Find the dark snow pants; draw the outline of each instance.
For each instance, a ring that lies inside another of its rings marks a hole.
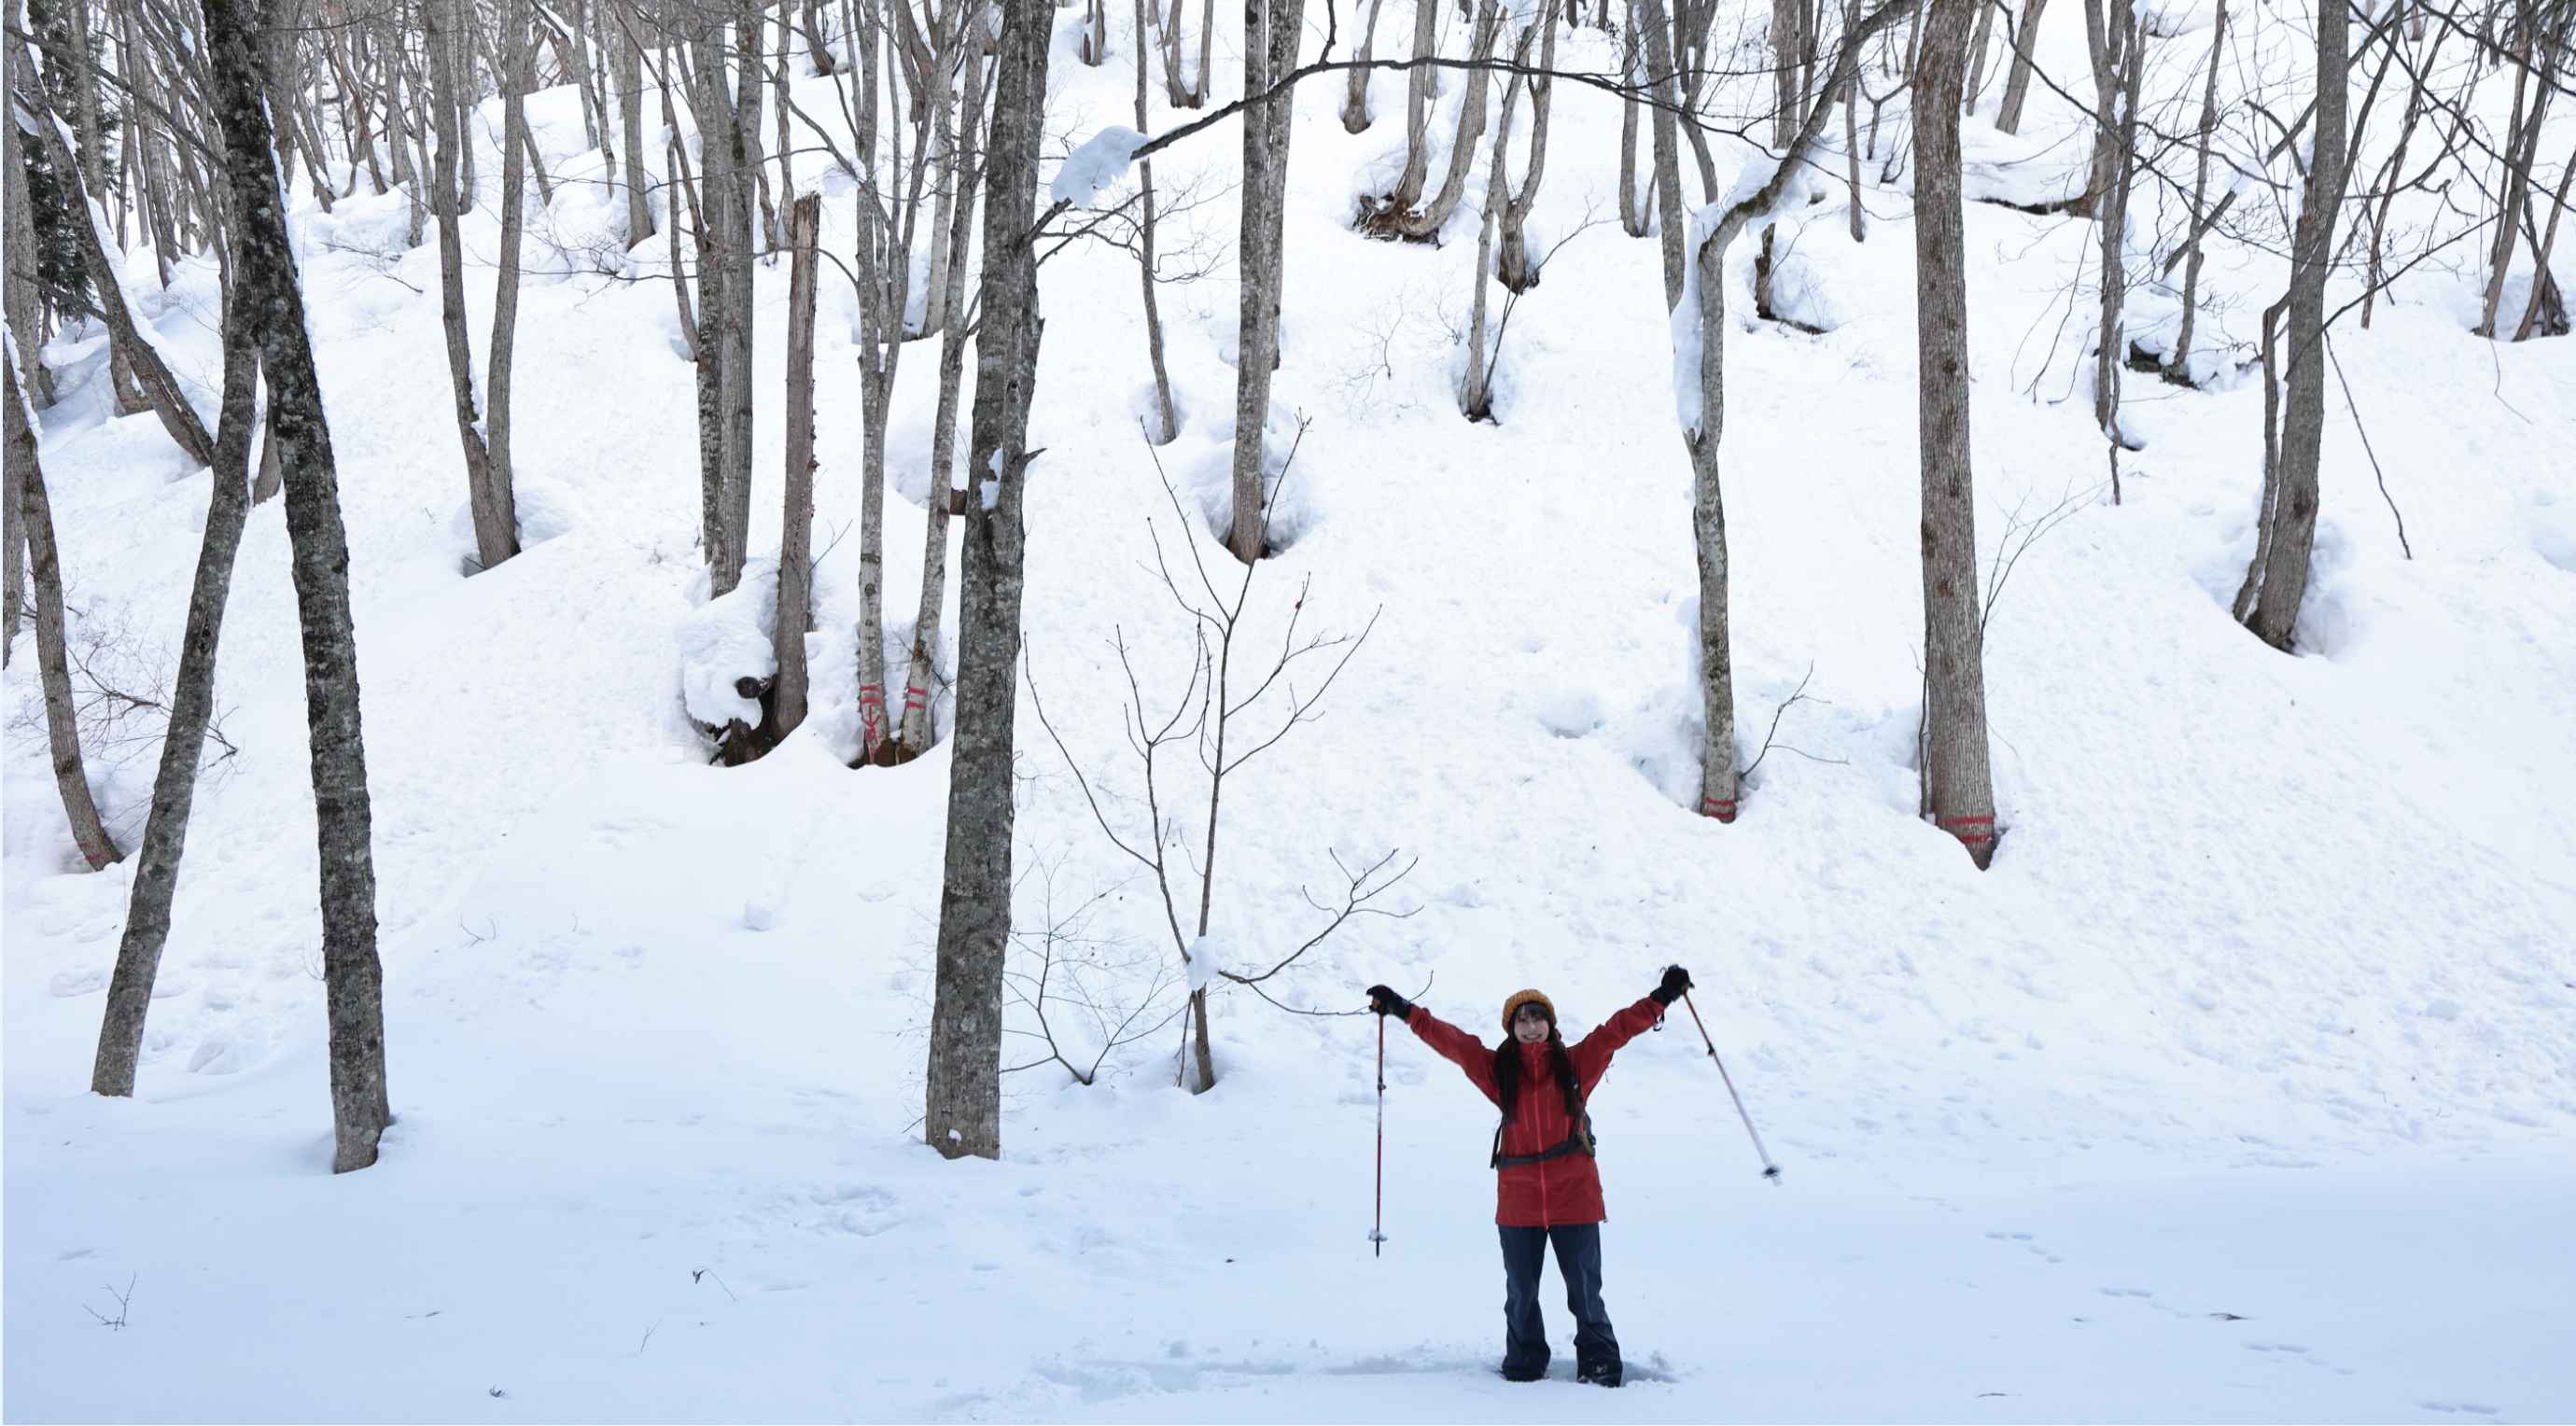
[[[1602,1277],[1600,1224],[1498,1228],[1507,1277],[1505,1375],[1532,1380],[1543,1373],[1551,1357],[1537,1294],[1547,1245],[1553,1241],[1559,1271],[1567,1289],[1567,1305],[1577,1324],[1575,1337],[1579,1377],[1617,1385],[1622,1371],[1619,1348],[1601,1296]]]

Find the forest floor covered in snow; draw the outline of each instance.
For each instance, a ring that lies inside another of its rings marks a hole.
[[[1747,762],[1795,690],[1733,826],[1699,818],[1691,505],[1655,251],[1616,226],[1617,105],[1564,86],[1533,246],[1555,256],[1512,314],[1491,426],[1462,421],[1453,396],[1475,246],[1472,210],[1434,247],[1354,236],[1352,202],[1401,160],[1402,76],[1380,76],[1367,133],[1341,132],[1339,82],[1299,94],[1277,433],[1302,432],[1246,638],[1273,648],[1302,585],[1301,628],[1369,636],[1311,721],[1227,785],[1211,942],[1231,966],[1267,966],[1313,934],[1347,864],[1415,865],[1384,902],[1267,986],[1293,1005],[1351,1011],[1378,979],[1483,1035],[1511,990],[1544,988],[1579,1034],[1679,963],[1784,1177],[1770,1185],[1687,1018],[1629,1044],[1599,1091],[1608,1304],[1632,1368],[1616,1397],[1580,1389],[1550,1267],[1556,1380],[1502,1384],[1487,1104],[1402,1030],[1387,1042],[1385,1251],[1370,1255],[1375,1025],[1216,996],[1217,1087],[1172,1087],[1177,1028],[1113,1054],[1098,1086],[1041,1067],[1007,1078],[1002,1160],[948,1163],[918,1142],[948,758],[853,773],[859,419],[852,293],[827,279],[820,342],[816,717],[764,761],[718,770],[682,710],[679,633],[704,596],[693,397],[657,241],[626,257],[568,92],[531,104],[561,183],[521,307],[517,455],[524,554],[472,578],[463,471],[441,367],[435,243],[404,252],[399,196],[297,214],[347,513],[375,824],[393,1129],[376,1168],[333,1178],[300,658],[281,509],[252,512],[224,639],[225,760],[201,797],[134,1100],[85,1092],[132,869],[79,870],[37,730],[8,731],[5,887],[5,1413],[10,1420],[1368,1419],[2544,1420],[2576,1418],[2576,1237],[2576,474],[2576,342],[2475,338],[2476,260],[2426,265],[2335,343],[2383,478],[2331,386],[2315,579],[2293,657],[2232,622],[2260,477],[2261,393],[2133,381],[2119,505],[2078,367],[2090,223],[1971,202],[1967,219],[1980,561],[2050,510],[1994,605],[1985,656],[2002,842],[1989,872],[1914,814],[1921,622],[1910,186],[1869,184],[1857,245],[1838,182],[1782,221],[1783,277],[1819,336],[1746,320],[1726,334],[1735,678]],[[1178,523],[1138,425],[1149,389],[1133,261],[1077,244],[1045,266],[1020,723],[1022,926],[1086,901],[1104,1002],[1176,994],[1160,901],[1104,839],[1028,688],[1124,829],[1143,818],[1114,636],[1159,704],[1181,691],[1192,627],[1154,574],[1154,537],[1214,561],[1233,417],[1233,129],[1159,160],[1173,246],[1199,246],[1215,272],[1163,293],[1182,434],[1157,454],[1190,516]],[[43,450],[75,623],[175,651],[209,488],[148,417],[111,419],[96,334],[57,342]],[[888,479],[888,603],[918,587],[933,357],[908,350]],[[784,260],[759,271],[755,554],[778,544]],[[1133,115],[1124,17],[1106,69],[1078,64],[1068,9],[1053,63],[1052,151]],[[2073,109],[2041,94],[2022,140],[1967,125],[1990,188],[2039,191],[2083,160]],[[199,257],[146,310],[202,401],[217,385],[215,272]],[[2241,350],[2283,264],[2221,248],[2215,333]],[[93,766],[120,841],[139,835],[153,758]],[[2081,16],[2056,6],[2042,40],[2059,73],[2080,74]],[[826,181],[826,246],[852,243],[848,187]],[[1615,67],[1609,40],[1569,36],[1565,64]],[[32,643],[6,673],[12,711],[34,701]],[[492,277],[469,257],[479,351]]]

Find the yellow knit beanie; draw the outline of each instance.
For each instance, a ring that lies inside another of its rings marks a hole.
[[[1552,1003],[1546,995],[1535,989],[1524,989],[1511,995],[1504,1004],[1502,1012],[1502,1024],[1507,1035],[1511,1032],[1513,1019],[1521,1007],[1528,1004],[1536,1004],[1545,1012],[1551,1025],[1555,1025],[1558,1017]]]

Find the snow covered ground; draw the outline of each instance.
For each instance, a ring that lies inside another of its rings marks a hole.
[[[1310,418],[1289,484],[1289,546],[1255,584],[1253,642],[1274,641],[1301,578],[1310,628],[1375,631],[1314,722],[1228,786],[1215,939],[1236,964],[1266,964],[1307,938],[1340,856],[1421,858],[1390,900],[1416,915],[1358,923],[1273,985],[1291,1003],[1346,1010],[1379,978],[1481,1031],[1514,988],[1544,987],[1579,1032],[1682,963],[1785,1179],[1770,1187],[1686,1018],[1624,1049],[1596,1101],[1608,1197],[1607,1296],[1633,1371],[1616,1398],[1574,1386],[1563,1311],[1556,1381],[1502,1384],[1487,1106],[1409,1035],[1388,1043],[1386,1254],[1369,1256],[1375,1027],[1218,997],[1219,1087],[1171,1089],[1171,1034],[1121,1054],[1099,1087],[1013,1075],[1001,1162],[945,1163],[916,1142],[947,759],[852,774],[858,423],[850,293],[824,288],[818,547],[817,717],[766,761],[709,769],[681,711],[680,638],[701,598],[693,412],[666,285],[579,274],[584,247],[616,223],[601,189],[564,183],[522,308],[518,453],[527,553],[472,579],[429,248],[401,253],[401,201],[357,198],[300,229],[347,503],[376,824],[394,1129],[376,1169],[329,1176],[312,828],[282,512],[253,512],[226,632],[221,694],[239,753],[201,800],[134,1101],[84,1093],[130,870],[78,874],[38,737],[10,732],[5,823],[5,1413],[10,1420],[1367,1419],[2576,1420],[2576,1237],[2576,515],[2576,342],[2493,345],[2468,335],[2476,275],[2429,266],[2336,346],[2415,557],[2331,388],[2317,570],[2297,658],[2269,652],[2228,620],[2259,479],[2260,394],[2133,383],[2123,505],[2094,494],[2104,457],[2060,322],[2093,228],[1982,203],[1967,213],[1981,541],[2074,495],[2077,513],[2021,558],[1992,618],[1986,662],[2004,843],[1987,874],[1913,814],[1918,602],[1911,223],[1905,185],[1867,188],[1868,240],[1851,242],[1838,187],[1782,227],[1827,333],[1728,332],[1727,492],[1745,753],[1813,666],[1731,828],[1689,815],[1696,788],[1689,500],[1654,253],[1615,227],[1616,108],[1563,87],[1535,247],[1576,232],[1514,312],[1491,427],[1458,419],[1451,384],[1474,247],[1471,211],[1440,248],[1373,244],[1348,232],[1352,198],[1401,153],[1402,79],[1388,76],[1367,133],[1342,133],[1337,82],[1299,96],[1279,428]],[[1051,261],[1030,505],[1028,663],[1053,723],[1092,776],[1129,795],[1113,630],[1176,689],[1188,626],[1152,573],[1147,523],[1180,538],[1137,427],[1148,379],[1129,259],[1077,248]],[[106,419],[97,339],[62,343],[44,450],[74,606],[175,647],[207,492],[149,418]],[[1054,866],[1059,902],[1114,888],[1092,929],[1153,957],[1159,917],[1023,703],[1023,864]],[[1232,431],[1231,261],[1164,297],[1184,432],[1159,455],[1187,499],[1221,481]],[[887,538],[890,604],[916,588],[932,360],[914,347],[901,391]],[[1236,141],[1229,130],[1157,162],[1158,184],[1204,201],[1178,224],[1228,254]],[[1124,20],[1109,68],[1084,70],[1060,31],[1051,133],[1129,121]],[[190,379],[214,387],[213,272],[200,260],[147,308]],[[1970,123],[1970,156],[2036,185],[2073,118],[2043,93],[2023,141]],[[2281,278],[2272,259],[2221,252],[2222,332],[2241,341]],[[784,265],[759,273],[759,390],[783,380]],[[763,400],[752,550],[777,544],[778,421]],[[100,779],[121,838],[138,833],[150,759]],[[533,106],[551,153],[581,172],[571,95]],[[2080,46],[2080,13],[2056,6],[2043,46]],[[14,709],[35,684],[23,644],[5,682]],[[849,199],[834,193],[824,241],[849,246]]]

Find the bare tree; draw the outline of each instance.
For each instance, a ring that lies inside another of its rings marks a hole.
[[[1927,0],[1916,83],[1916,183],[1922,538],[1926,705],[1920,759],[1926,810],[1967,848],[1980,870],[1990,863],[1997,833],[1989,758],[1974,520],[1961,163],[1959,133],[1967,38],[1975,0]]]
[[[317,814],[323,944],[335,1133],[335,1173],[371,1166],[391,1116],[385,1078],[381,968],[376,949],[371,823],[348,581],[348,548],[338,500],[335,460],[311,348],[254,43],[259,28],[243,0],[203,0],[215,102],[224,137],[225,175],[239,242],[236,297],[256,314],[256,339],[278,422],[292,563],[305,654],[309,744]]]
[[[2262,316],[2265,387],[2265,461],[2256,550],[2233,606],[2237,618],[2274,648],[2290,649],[2309,577],[2318,502],[2318,478],[2324,417],[2324,288],[2333,260],[2335,223],[2348,177],[2346,116],[2349,84],[2348,12],[2342,4],[2329,4],[2317,25],[2315,139],[2291,249],[2289,291]],[[2286,325],[2288,340],[2286,378],[2277,362],[2279,332]]]
[[[78,736],[67,657],[60,561],[42,468],[38,457],[34,422],[13,359],[6,366],[6,429],[8,484],[22,506],[20,524],[33,577],[38,656],[54,773],[74,842],[90,870],[98,870],[123,858],[104,827],[90,789]]]
[[[249,509],[249,452],[254,426],[258,360],[251,307],[246,300],[228,304],[222,330],[224,373],[211,501],[191,595],[180,665],[165,727],[156,779],[94,1061],[92,1092],[109,1096],[132,1096],[145,1024],[159,965],[171,928],[173,906],[206,737],[214,712],[217,654],[234,566]]]
[[[1698,582],[1698,649],[1704,732],[1699,813],[1729,824],[1737,818],[1739,793],[1731,655],[1729,557],[1722,493],[1721,445],[1724,427],[1725,260],[1732,243],[1751,223],[1772,209],[1808,162],[1839,95],[1855,86],[1866,43],[1911,10],[1916,0],[1885,0],[1865,18],[1847,27],[1831,73],[1813,99],[1786,150],[1764,183],[1699,226],[1681,210],[1678,146],[1657,135],[1657,182],[1663,225],[1677,254],[1683,250],[1679,235],[1688,231],[1688,269],[1668,272],[1666,290],[1676,342],[1677,419],[1693,471],[1693,530]],[[1672,122],[1659,110],[1658,124]]]
[[[1013,751],[1025,539],[1023,487],[1033,453],[1025,445],[1043,324],[1035,278],[1034,205],[1053,14],[1051,0],[1001,0],[1002,23],[991,131],[986,165],[981,321],[962,542],[958,693],[926,1089],[925,1140],[945,1156],[998,1157],[1001,1020],[1009,929],[1014,814]]]
[[[1301,583],[1275,657],[1236,669],[1236,658],[1250,655],[1244,617],[1260,561],[1247,562],[1233,592],[1219,591],[1176,491],[1165,476],[1164,487],[1196,578],[1198,593],[1184,593],[1151,521],[1148,525],[1164,587],[1191,622],[1192,654],[1187,682],[1166,715],[1150,705],[1122,629],[1115,647],[1130,690],[1123,729],[1139,760],[1147,824],[1141,832],[1118,830],[1032,689],[1032,703],[1110,843],[1151,874],[1178,962],[1190,972],[1188,1051],[1195,1076],[1182,1076],[1196,1094],[1217,1083],[1207,1009],[1209,991],[1221,980],[1255,989],[1291,965],[1355,913],[1390,914],[1367,906],[1411,869],[1387,873],[1394,852],[1355,874],[1335,859],[1349,886],[1344,906],[1325,929],[1267,970],[1254,976],[1212,963],[1211,935],[1226,779],[1302,725],[1320,717],[1319,704],[1373,630],[1375,615],[1358,635],[1299,635],[1309,587]],[[1205,814],[1190,868],[1197,878],[1195,912],[1172,857],[1184,834],[1167,811],[1182,794],[1167,790],[1165,757],[1190,748],[1206,778]],[[1291,672],[1310,659],[1324,668],[1312,687],[1300,692]],[[1285,689],[1285,713],[1274,715],[1262,706],[1273,689]],[[1257,716],[1268,727],[1246,734],[1243,727]]]
[[[487,434],[479,414],[464,295],[461,214],[471,197],[459,191],[459,150],[470,141],[463,115],[471,108],[457,78],[454,36],[462,27],[467,0],[426,0],[422,8],[432,80],[438,148],[433,179],[435,213],[440,235],[441,309],[456,420],[467,469],[469,502],[480,568],[490,568],[517,553],[515,504],[507,444],[506,386],[496,382],[489,394],[501,413],[496,439]],[[507,376],[505,356],[511,333],[498,320],[505,310],[515,315],[515,281],[496,290],[496,315],[491,357],[496,374]],[[522,162],[516,144],[505,141],[505,187]],[[517,239],[514,201],[504,211],[505,245]],[[515,254],[504,254],[504,262],[515,269]]]

